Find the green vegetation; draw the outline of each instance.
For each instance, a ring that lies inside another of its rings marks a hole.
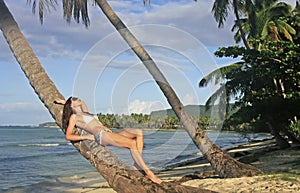
[[[203,78],[200,82],[199,86],[206,86],[208,81],[213,81],[225,86],[226,92],[226,96],[220,89],[213,94],[208,101],[206,105],[210,105],[219,100],[228,102],[235,101],[234,107],[236,111],[233,115],[227,113],[227,117],[225,122],[224,127],[242,132],[249,132],[268,131],[273,134],[279,146],[283,148],[289,146],[288,140],[299,144],[299,123],[298,119],[300,115],[300,35],[300,6],[298,0],[294,9],[288,4],[275,0],[253,1],[237,1],[222,3],[224,1],[216,0],[214,6],[213,12],[217,22],[222,26],[227,16],[230,6],[233,5],[234,11],[237,19],[232,31],[236,31],[235,38],[236,42],[242,40],[246,47],[238,46],[232,46],[220,48],[214,54],[219,57],[225,57],[240,58],[240,61],[231,65],[219,69]]]
[[[180,129],[181,125],[179,120],[172,109],[166,109],[168,110],[153,111],[150,115],[133,113],[129,115],[121,114],[123,115],[111,114],[97,114],[100,121],[106,126],[110,128],[143,128],[148,129],[146,128],[153,129]],[[209,110],[207,111],[205,106],[201,105],[189,105],[185,107],[188,112],[195,118],[202,129],[208,129],[217,125],[217,122],[211,124],[210,115],[211,111]]]
[[[39,127],[49,127],[58,128],[57,124],[54,122],[47,122],[39,124]]]
[[[126,128],[132,128],[155,129],[170,129],[168,130],[177,129],[182,129],[181,125],[179,120],[172,109],[168,109],[164,110],[154,111],[149,114],[135,113],[129,115],[121,114],[123,115],[116,114],[112,114],[106,113],[108,114],[99,113],[97,114],[98,118],[106,127],[119,129]],[[210,129],[215,127],[221,123],[214,121],[216,122],[211,122],[211,110],[207,110],[207,107],[203,105],[189,105],[185,107],[188,112],[195,118],[202,129]],[[41,127],[57,127],[56,122],[46,122],[38,125]]]
[[[290,132],[294,133],[296,137],[296,138],[300,138],[300,121],[298,120],[292,120],[290,125],[289,128]]]

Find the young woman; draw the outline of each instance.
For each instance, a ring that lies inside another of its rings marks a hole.
[[[145,163],[142,157],[142,153],[144,144],[144,138],[142,130],[138,129],[126,129],[121,131],[117,133],[113,133],[100,122],[97,117],[89,113],[86,104],[78,98],[74,97],[70,97],[67,101],[60,99],[56,99],[55,102],[64,105],[63,116],[63,121],[62,119],[63,126],[66,130],[66,139],[71,141],[86,140],[95,140],[98,144],[106,146],[106,145],[110,145],[118,147],[122,147],[130,149],[132,157],[135,162],[134,166],[138,167],[144,171],[146,175],[146,177],[156,183],[160,183],[162,182],[149,168]],[[91,134],[80,136],[82,135],[73,134],[73,129],[75,126],[86,131]]]

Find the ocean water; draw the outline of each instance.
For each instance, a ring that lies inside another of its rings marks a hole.
[[[0,127],[0,192],[22,187],[26,187],[57,179],[61,177],[96,171],[85,158],[84,159],[69,142],[65,140],[64,135],[60,129],[41,127]],[[185,131],[162,131],[148,130],[144,131],[145,139],[145,143],[143,155],[145,162],[155,171],[163,170],[167,167],[171,167],[179,163],[188,161],[199,158],[201,155]],[[237,145],[249,142],[236,133],[228,132],[206,132],[211,140],[223,149],[227,149]],[[123,148],[108,147],[113,153],[130,165],[133,164],[129,151]],[[259,140],[271,137],[266,134],[252,134],[250,138]]]

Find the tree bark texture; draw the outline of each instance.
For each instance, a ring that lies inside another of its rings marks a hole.
[[[270,130],[276,141],[277,146],[281,149],[289,148],[290,146],[290,145],[280,134],[278,129],[276,129],[276,126],[272,126],[276,124],[272,124],[271,121],[270,120],[269,122],[267,122],[267,124]],[[268,119],[271,120],[273,119],[271,118]]]
[[[136,54],[138,56],[161,89],[172,108],[192,139],[199,149],[207,158],[210,163],[217,173],[222,177],[233,177],[250,176],[255,175],[262,172],[260,170],[252,166],[238,162],[224,152],[209,139],[203,130],[199,127],[197,123],[187,112],[175,92],[172,88],[151,57],[143,47],[116,14],[109,5],[106,0],[96,0],[96,2],[106,16],[122,37]],[[230,163],[232,164],[221,165],[224,163]]]
[[[211,192],[211,191],[202,189],[177,185],[171,182],[165,182],[159,185],[152,182],[137,171],[129,169],[130,168],[115,156],[106,148],[97,144],[93,141],[83,141],[79,142],[73,142],[74,147],[91,163],[108,182],[111,187],[117,192],[132,193],[133,191],[144,192],[161,192],[180,193],[187,192],[185,193],[194,192]],[[63,107],[54,103],[55,97],[64,98],[58,90],[41,65],[38,59],[22,33],[13,17],[9,11],[3,0],[0,0],[0,28],[11,50],[23,71],[28,79],[30,84],[42,102],[46,107],[56,122],[61,128],[62,124],[62,115]]]

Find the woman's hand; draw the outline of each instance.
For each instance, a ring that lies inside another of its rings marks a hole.
[[[58,104],[61,104],[63,105],[67,102],[63,99],[57,98],[55,98],[54,102]]]
[[[94,135],[88,134],[89,135],[85,135],[81,136],[83,137],[87,140],[91,140],[94,141],[95,139]]]

